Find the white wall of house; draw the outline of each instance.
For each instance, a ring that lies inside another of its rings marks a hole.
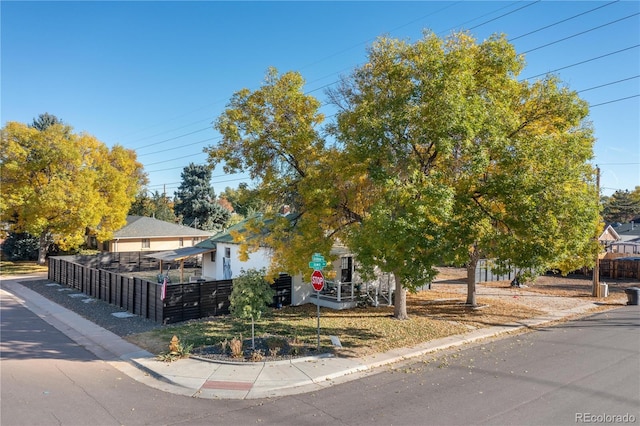
[[[242,270],[268,268],[270,263],[270,256],[267,249],[261,248],[257,251],[249,254],[249,258],[245,261],[239,260],[239,245],[230,243],[216,243],[216,251],[203,255],[202,270],[202,275],[207,278],[211,278],[217,280],[238,278]],[[227,270],[225,275],[225,268]]]
[[[292,278],[292,305],[297,306],[305,304],[310,302],[310,296],[314,291],[312,287],[311,283],[302,281],[302,275],[297,275]]]

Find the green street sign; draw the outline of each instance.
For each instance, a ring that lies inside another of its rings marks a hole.
[[[319,253],[314,253],[312,256],[312,260],[313,261],[309,262],[309,267],[315,270],[322,270],[327,264],[327,263],[323,256]]]

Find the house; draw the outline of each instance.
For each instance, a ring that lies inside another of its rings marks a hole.
[[[225,231],[219,233],[197,244],[197,247],[210,250],[209,254],[203,258],[202,267],[202,273],[204,277],[210,277],[216,280],[231,279],[238,277],[242,270],[269,268],[271,256],[267,247],[260,247],[254,252],[250,253],[248,259],[244,260],[240,260],[240,244],[234,242],[233,233],[237,232],[242,233],[246,232],[246,225],[247,221],[245,220],[231,227]]]
[[[619,236],[621,241],[625,242],[626,241],[636,240],[640,239],[640,216],[628,223],[620,224],[622,223],[616,223],[611,225]]]
[[[214,233],[210,231],[205,231],[181,225],[178,225],[148,217],[138,216],[128,216],[126,225],[122,228],[114,232],[113,237],[110,241],[104,241],[102,251],[115,252],[160,251],[177,249],[187,247],[192,247],[211,236]]]
[[[296,306],[308,303],[318,303],[322,306],[337,309],[343,309],[356,307],[359,297],[363,296],[370,298],[370,302],[375,305],[386,303],[391,304],[390,296],[395,286],[390,276],[380,273],[378,281],[371,283],[362,283],[356,271],[354,257],[345,247],[334,246],[330,254],[337,259],[333,263],[326,266],[323,270],[325,277],[325,285],[322,291],[316,293],[309,282],[304,282],[301,275],[292,276],[292,305]],[[259,247],[256,251],[249,253],[248,259],[240,260],[240,244],[234,241],[233,235],[237,233],[242,234],[247,232],[247,221],[243,221],[222,232],[211,237],[197,244],[195,248],[200,249],[205,253],[202,259],[202,278],[207,279],[220,280],[237,278],[243,270],[269,268],[271,261],[271,250],[267,247]]]

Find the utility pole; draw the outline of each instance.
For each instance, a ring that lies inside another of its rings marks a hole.
[[[593,271],[593,281],[592,296],[599,298],[603,297],[599,281],[599,253],[600,249],[599,242],[599,236],[596,234],[595,238],[598,249],[596,252],[596,256]],[[596,165],[596,182],[597,188],[598,206],[600,202],[600,169]]]

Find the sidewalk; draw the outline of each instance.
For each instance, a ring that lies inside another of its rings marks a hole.
[[[54,303],[37,293],[17,283],[30,278],[26,276],[14,277],[2,277],[1,297],[13,297],[44,320],[99,357],[130,377],[153,388],[176,394],[199,398],[218,399],[252,399],[282,396],[316,391],[340,383],[357,379],[374,372],[376,368],[440,350],[452,348],[468,343],[525,328],[540,325],[585,312],[597,306],[594,302],[587,302],[574,308],[515,323],[481,329],[424,343],[415,347],[399,349],[363,358],[311,357],[287,361],[252,363],[222,363],[190,358],[168,363],[160,361],[152,354],[89,321],[73,312]]]

